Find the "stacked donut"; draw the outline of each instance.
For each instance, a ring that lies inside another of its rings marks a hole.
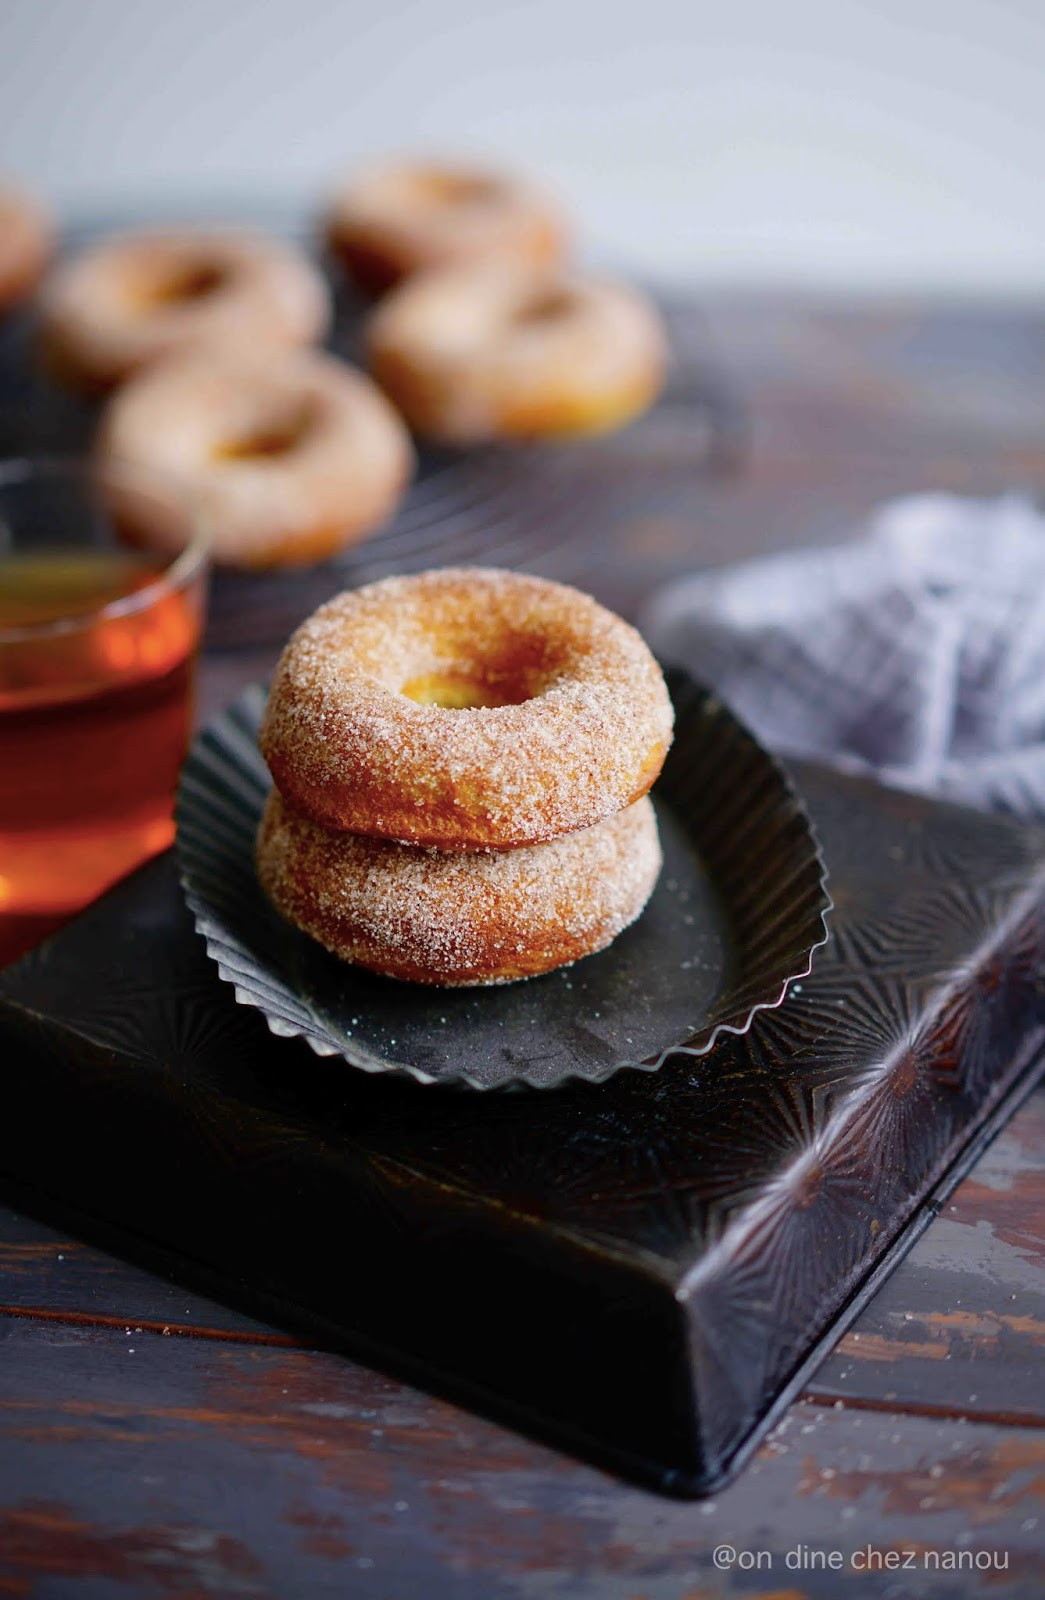
[[[671,741],[672,709],[663,678],[644,642],[630,626],[579,591],[540,579],[489,569],[449,569],[381,582],[335,597],[293,634],[277,667],[259,739],[274,780],[256,843],[260,882],[279,912],[338,957],[391,977],[438,985],[494,985],[543,973],[605,947],[642,912],[662,865],[655,815],[648,797]]]

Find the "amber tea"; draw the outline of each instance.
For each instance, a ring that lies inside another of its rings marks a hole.
[[[52,916],[72,912],[173,838],[172,796],[189,734],[193,664],[201,628],[203,593],[202,552],[185,551],[173,561],[128,550],[117,545],[91,503],[91,543],[45,543],[46,520],[37,485],[34,522],[38,536],[19,540],[17,524],[10,516],[0,467],[0,916]],[[58,518],[61,532],[68,522],[70,483],[63,479],[65,520]],[[25,479],[17,483],[25,511]],[[13,524],[16,537],[2,543]]]

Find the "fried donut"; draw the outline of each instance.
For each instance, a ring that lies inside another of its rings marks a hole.
[[[657,313],[646,297],[630,287],[579,277],[562,278],[482,267],[448,269],[414,278],[386,298],[371,315],[366,333],[370,370],[418,434],[458,445],[498,438],[561,436],[607,431],[623,425],[649,406],[663,386],[667,346]]]
[[[80,389],[105,390],[162,356],[202,347],[283,348],[309,344],[322,338],[331,320],[330,294],[320,273],[299,251],[276,240],[244,234],[185,230],[135,233],[110,238],[58,269],[44,286],[41,303],[41,348],[45,363],[55,376]]]
[[[566,251],[566,227],[555,202],[523,181],[469,168],[428,164],[384,164],[357,175],[335,198],[326,221],[326,237],[331,250],[360,285],[369,292],[380,293],[402,279],[433,266],[498,259],[539,267],[557,263]]]
[[[0,315],[9,310],[32,291],[43,272],[52,244],[52,231],[50,222],[43,210],[33,200],[16,188],[5,183],[0,185]]]
[[[257,868],[263,889],[282,916],[338,957],[384,975],[419,983],[452,986],[501,984],[544,973],[604,948],[640,915],[655,885],[662,860],[653,805],[647,797],[592,827],[534,847],[498,853],[441,852],[328,831],[291,810],[274,789],[267,803],[257,839]]]
[[[541,842],[592,825],[644,795],[658,776],[671,739],[673,710],[659,667],[637,631],[584,593],[547,580],[493,569],[447,569],[380,581],[326,602],[292,635],[276,670],[258,741],[277,786],[292,807],[328,828],[450,850],[498,850]]]
[[[361,539],[390,516],[410,476],[414,455],[406,429],[386,399],[365,374],[314,350],[256,356],[221,351],[171,358],[133,378],[108,402],[96,441],[96,458],[104,465],[122,462],[162,474],[188,491],[210,538],[213,558],[220,564],[251,568],[269,568],[316,562]],[[116,510],[121,529],[133,542],[164,550],[182,534],[157,519],[155,500],[125,498]]]

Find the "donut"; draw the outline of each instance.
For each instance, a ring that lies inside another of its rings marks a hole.
[[[391,515],[409,479],[414,459],[409,437],[394,409],[367,376],[333,357],[314,351],[252,354],[222,350],[171,357],[130,380],[108,401],[95,442],[96,459],[104,465],[124,462],[165,476],[189,494],[210,537],[212,556],[219,565],[259,569],[317,562],[366,536]],[[114,511],[123,534],[134,543],[164,550],[183,535],[156,516],[156,502],[125,497]]]
[[[618,428],[648,407],[662,388],[666,363],[666,341],[657,313],[646,297],[629,287],[591,278],[500,270],[488,266],[449,268],[418,276],[391,293],[372,313],[365,332],[370,370],[417,433],[443,443],[462,445],[500,438],[533,438],[594,433]]]
[[[461,853],[436,851],[326,830],[290,809],[275,789],[267,801],[257,840],[256,859],[261,886],[280,914],[339,958],[387,976],[423,984],[453,986],[502,984],[546,972],[604,948],[638,917],[653,890],[662,862],[653,803],[646,797],[592,827],[533,847],[497,853]]]
[[[3,182],[0,186],[0,314],[5,313],[28,295],[35,287],[44,269],[52,244],[52,231],[49,219],[35,201],[12,185]]]
[[[448,850],[498,850],[533,844],[594,824],[645,795],[661,769],[671,738],[674,713],[660,670],[638,632],[587,595],[556,582],[494,569],[446,569],[379,581],[326,602],[292,635],[276,669],[260,732],[260,745],[277,787],[293,808],[328,828]]]
[[[241,233],[174,230],[121,235],[100,243],[56,270],[43,289],[41,300],[41,348],[45,364],[57,378],[89,392],[110,388],[160,357],[201,347],[280,348],[306,345],[321,339],[330,323],[330,294],[322,277],[300,252],[276,240]]]
[[[335,198],[327,216],[326,237],[331,251],[361,287],[377,294],[416,272],[443,265],[496,259],[540,267],[556,263],[565,255],[567,230],[556,203],[521,179],[455,165],[395,163],[378,165],[352,178]]]

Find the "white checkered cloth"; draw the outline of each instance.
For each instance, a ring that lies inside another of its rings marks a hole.
[[[1045,517],[1023,498],[978,501],[934,494],[893,501],[872,518],[866,535],[850,545],[791,553],[683,579],[657,594],[639,624],[662,659],[685,667],[722,696],[767,744],[785,753],[809,756],[852,770],[871,772],[885,782],[1027,817],[1045,819]]]

